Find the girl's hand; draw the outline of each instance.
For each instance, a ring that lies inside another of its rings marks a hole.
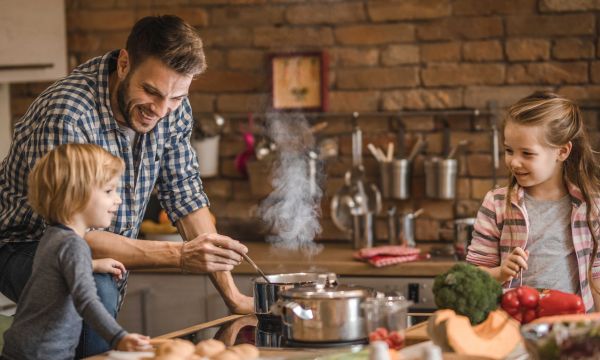
[[[512,280],[522,269],[528,270],[527,262],[529,254],[529,251],[526,251],[519,247],[516,247],[504,260],[501,265],[500,274],[500,281],[501,283]]]
[[[119,342],[117,346],[117,350],[122,351],[142,351],[150,349],[149,337],[143,335],[132,333],[133,334],[128,334],[123,337]]]
[[[116,260],[109,258],[105,258],[99,259],[92,260],[93,272],[100,273],[106,273],[111,274],[118,280],[122,279],[123,275],[126,270],[123,264]]]

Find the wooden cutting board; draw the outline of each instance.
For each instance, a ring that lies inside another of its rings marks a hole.
[[[428,320],[411,327],[406,330],[405,335],[405,342],[406,346],[417,344],[422,342],[429,341],[430,339],[427,333]]]

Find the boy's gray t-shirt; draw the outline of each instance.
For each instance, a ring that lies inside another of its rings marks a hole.
[[[572,203],[569,194],[558,200],[537,200],[525,193],[525,206],[530,223],[529,236],[526,248],[530,253],[528,261],[528,270],[523,270],[523,284],[536,288],[543,288],[554,289],[570,293],[580,293],[578,265],[573,242],[571,226]],[[513,281],[513,286],[519,283],[518,278]]]
[[[98,296],[92,272],[92,264],[91,251],[84,239],[65,226],[59,225],[49,227],[40,241],[34,258],[31,276],[24,289],[18,304],[14,322],[4,335],[4,347],[2,356],[9,360],[36,359],[74,359],[82,327],[82,318],[113,347],[126,333],[107,311]]]

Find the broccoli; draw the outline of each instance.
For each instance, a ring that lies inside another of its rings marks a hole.
[[[499,283],[483,270],[479,269],[475,266],[465,263],[458,263],[452,267],[449,271],[436,277],[433,288],[433,291],[437,307],[441,309],[449,309],[453,310],[458,314],[463,315],[469,318],[471,324],[475,325],[480,323],[486,319],[489,313],[498,307],[502,296],[502,289]]]

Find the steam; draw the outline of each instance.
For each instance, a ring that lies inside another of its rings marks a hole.
[[[274,190],[260,205],[258,211],[259,217],[270,227],[270,233],[267,237],[267,241],[279,247],[296,250],[300,250],[314,254],[321,251],[322,246],[317,246],[313,241],[314,237],[322,231],[318,219],[320,215],[320,201],[323,193],[318,185],[318,178],[323,172],[317,168],[316,154],[312,151],[314,147],[314,138],[304,117],[296,114],[283,115],[279,114],[269,114],[267,118],[267,131],[270,138],[277,146],[277,158],[274,163],[272,183]]]

